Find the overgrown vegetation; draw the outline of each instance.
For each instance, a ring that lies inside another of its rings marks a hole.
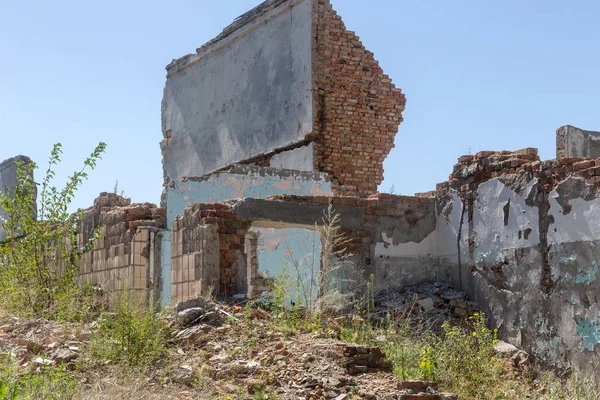
[[[73,373],[68,371],[63,366],[53,367],[49,367],[41,366],[35,371],[24,373],[19,373],[8,363],[5,367],[0,367],[0,400],[35,399],[45,399],[54,400],[71,399],[77,392],[77,386],[78,380],[74,377]]]
[[[146,367],[156,362],[166,354],[167,337],[166,326],[162,313],[156,313],[155,308],[152,304],[148,307],[142,305],[135,295],[135,291],[122,291],[115,298],[112,304],[111,311],[102,314],[98,322],[98,327],[91,339],[89,347],[89,351],[93,360],[104,364],[108,362],[137,367]]]
[[[101,142],[84,162],[82,169],[73,173],[62,188],[52,185],[56,174],[55,169],[60,162],[63,146],[59,143],[55,145],[50,155],[46,172],[41,184],[41,191],[36,202],[37,185],[32,175],[37,168],[36,162],[17,162],[17,184],[14,188],[3,190],[0,194],[0,207],[7,217],[0,222],[6,231],[6,239],[0,246],[0,305],[15,315],[44,317],[69,320],[82,318],[87,310],[78,301],[87,294],[74,282],[79,269],[79,260],[84,253],[91,250],[93,245],[93,238],[87,243],[77,243],[76,225],[82,210],[72,215],[69,208],[78,189],[88,177],[88,171],[94,169],[107,145]]]

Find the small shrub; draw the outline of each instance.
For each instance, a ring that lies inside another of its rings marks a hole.
[[[99,321],[97,330],[93,335],[89,347],[90,355],[99,360],[134,366],[148,366],[166,354],[166,324],[161,313],[156,313],[152,304],[148,307],[142,307],[134,297],[132,292],[124,291],[116,297],[112,312],[103,314]]]
[[[484,314],[475,313],[470,319],[469,329],[453,326],[447,321],[442,326],[444,333],[444,337],[432,339],[432,350],[430,358],[432,363],[431,376],[427,377],[438,379],[446,384],[460,396],[467,398],[488,398],[491,389],[498,385],[503,367],[503,361],[496,358],[493,347],[497,343],[496,330],[492,331],[486,327]]]
[[[46,399],[53,400],[71,399],[77,393],[77,381],[64,367],[50,367],[42,366],[37,371],[23,374],[18,374],[12,369],[8,367],[0,368],[0,400],[15,400],[19,399],[28,400]]]

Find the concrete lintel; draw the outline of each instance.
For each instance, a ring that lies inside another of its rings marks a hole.
[[[296,201],[285,201],[247,198],[233,200],[226,202],[232,206],[238,219],[252,221],[258,226],[268,226],[272,227],[282,223],[286,226],[294,226],[305,227],[319,225],[323,225],[323,220],[328,208],[327,204]],[[364,220],[364,213],[362,208],[358,207],[339,205],[333,206],[333,212],[339,214],[342,227],[347,228],[358,228],[363,226]]]

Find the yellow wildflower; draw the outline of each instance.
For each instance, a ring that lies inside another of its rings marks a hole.
[[[472,337],[476,337],[477,333],[475,331],[472,333]]]

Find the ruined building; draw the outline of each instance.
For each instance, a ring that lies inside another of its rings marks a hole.
[[[542,364],[599,370],[600,314],[597,250],[600,246],[600,133],[566,126],[556,131],[557,159],[540,161],[535,148],[512,151],[486,151],[460,157],[448,179],[431,192],[410,197],[376,193],[383,176],[382,163],[392,148],[406,100],[353,32],[348,31],[327,0],[268,0],[235,20],[221,34],[192,53],[169,63],[162,107],[164,190],[160,207],[150,204],[133,204],[113,194],[102,194],[86,212],[78,233],[83,243],[98,225],[102,234],[93,252],[84,256],[80,279],[113,290],[135,288],[143,298],[153,289],[165,304],[210,291],[219,296],[243,295],[253,297],[268,289],[269,280],[294,267],[309,280],[320,267],[319,252],[322,244],[317,229],[330,202],[349,241],[351,260],[365,278],[373,275],[376,290],[393,290],[409,284],[440,280],[461,288],[486,311],[501,337],[527,350]]]

